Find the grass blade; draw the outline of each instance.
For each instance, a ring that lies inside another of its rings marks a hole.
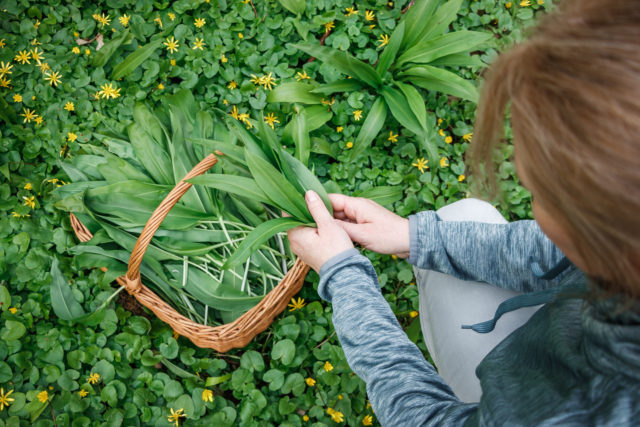
[[[153,54],[162,44],[162,39],[157,39],[129,54],[122,62],[115,66],[112,72],[111,77],[112,80],[118,80],[129,74],[134,70]]]

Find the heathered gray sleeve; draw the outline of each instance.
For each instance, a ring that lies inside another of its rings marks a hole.
[[[477,404],[466,404],[459,401],[449,387],[425,359],[420,351],[407,337],[381,293],[376,274],[370,261],[352,248],[338,255],[324,265],[320,271],[319,293],[322,298],[332,303],[334,327],[350,367],[366,384],[369,399],[381,424],[385,426],[460,425],[477,411]]]
[[[420,268],[432,270],[452,275],[463,280],[480,281],[521,292],[529,292],[555,286],[564,276],[566,272],[551,280],[540,280],[532,273],[531,266],[536,262],[544,273],[557,264],[565,256],[540,229],[537,223],[531,220],[518,221],[506,224],[491,224],[475,222],[458,222],[442,221],[434,211],[426,211],[410,216],[410,255],[408,262]]]

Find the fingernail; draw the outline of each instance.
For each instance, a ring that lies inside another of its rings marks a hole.
[[[317,194],[314,191],[310,190],[306,192],[307,201],[310,202],[314,202],[319,199],[318,198]]]

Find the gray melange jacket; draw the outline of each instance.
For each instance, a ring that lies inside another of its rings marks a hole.
[[[566,295],[546,304],[524,325],[509,336],[487,355],[476,370],[483,392],[481,402],[470,404],[460,402],[447,385],[403,331],[381,293],[376,273],[368,259],[353,249],[331,258],[320,270],[319,296],[333,304],[333,322],[350,367],[366,382],[369,399],[383,426],[454,425],[627,425],[640,423],[640,305],[636,303],[630,310],[616,314],[614,299],[593,302]],[[541,280],[532,273],[531,265],[536,263],[542,270],[548,270],[564,256],[541,231],[534,221],[522,221],[501,225],[466,222],[442,222],[434,212],[428,211],[410,217],[411,245],[409,262],[421,268],[439,271],[467,280],[481,281],[522,292],[529,292],[586,281],[584,275],[574,267],[552,280]]]

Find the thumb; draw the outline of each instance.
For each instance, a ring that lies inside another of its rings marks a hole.
[[[308,190],[305,195],[305,198],[309,211],[314,219],[319,228],[325,227],[333,223],[333,218],[320,198],[314,191]]]

